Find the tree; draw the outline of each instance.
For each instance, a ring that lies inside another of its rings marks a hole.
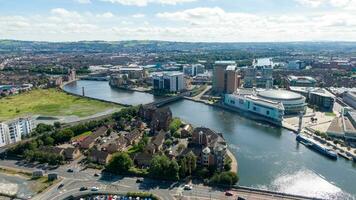
[[[156,155],[151,161],[151,162],[149,170],[149,175],[153,178],[171,180],[179,180],[179,167],[178,163],[174,160],[171,161],[167,156],[163,155],[162,156]]]
[[[173,134],[181,127],[182,123],[180,119],[178,118],[174,118],[170,124],[169,127],[170,132]]]
[[[181,165],[180,172],[181,176],[192,175],[192,174],[196,169],[197,166],[196,165],[197,158],[196,157],[192,152],[190,152],[180,160],[180,167]]]
[[[54,122],[54,127],[57,129],[61,128],[61,123],[59,122]]]
[[[57,143],[62,143],[70,141],[70,140],[74,135],[74,134],[72,130],[68,128],[69,129],[64,129],[60,131],[57,131],[53,136],[56,144]]]
[[[117,153],[113,155],[112,159],[111,159],[106,167],[106,169],[110,172],[118,174],[126,174],[133,165],[133,162],[129,155],[126,153]]]
[[[231,186],[237,183],[239,179],[236,173],[234,172],[224,172],[220,173],[216,173],[210,180],[210,184],[217,185]]]

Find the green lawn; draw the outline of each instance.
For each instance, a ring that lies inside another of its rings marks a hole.
[[[75,115],[79,117],[89,116],[99,112],[114,108],[120,109],[120,106],[113,104],[88,99],[75,96],[69,95],[61,91],[54,89],[38,89],[32,91],[17,95],[7,97],[0,99],[0,121],[33,114],[36,114],[48,116],[64,116]]]
[[[86,137],[91,134],[93,133],[90,131],[86,131],[88,132],[85,132],[72,138],[71,140],[74,141],[79,140]]]

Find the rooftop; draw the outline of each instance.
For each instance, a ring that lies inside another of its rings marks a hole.
[[[271,99],[276,100],[297,100],[305,98],[301,95],[297,93],[285,90],[277,90],[273,89],[271,90],[267,90],[259,92],[258,95],[259,96],[263,98]]]

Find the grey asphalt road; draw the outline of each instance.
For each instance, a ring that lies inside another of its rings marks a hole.
[[[193,184],[193,190],[183,190],[184,184],[150,179],[144,179],[144,183],[136,183],[137,178],[133,177],[129,177],[105,175],[101,175],[97,177],[94,176],[95,173],[101,174],[99,170],[87,169],[83,170],[82,166],[76,162],[71,163],[52,170],[47,170],[47,172],[56,172],[63,180],[40,194],[32,198],[34,200],[61,200],[68,196],[87,193],[91,191],[80,192],[80,188],[84,186],[90,188],[95,186],[99,188],[99,192],[105,192],[123,194],[130,192],[146,192],[154,194],[164,200],[183,199],[193,200],[194,199],[204,200],[217,199],[224,199],[228,200],[237,199],[238,196],[251,200],[256,199],[260,200],[264,199],[268,200],[277,199],[305,199],[295,197],[263,192],[253,191],[245,189],[238,189],[231,191],[234,195],[229,197],[225,195],[225,190],[210,187],[199,184]],[[1,166],[31,171],[38,170],[38,166],[29,165],[14,161],[8,160],[1,160],[0,165]],[[73,169],[74,173],[67,172],[68,169]],[[63,187],[58,188],[59,184],[63,184]]]

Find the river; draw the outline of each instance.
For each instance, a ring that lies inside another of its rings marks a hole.
[[[203,104],[187,100],[183,100],[169,105],[175,117],[180,117],[185,121],[191,123],[196,126],[205,126],[222,133],[229,144],[229,147],[237,158],[239,166],[240,185],[272,190],[276,191],[328,199],[356,199],[356,165],[340,157],[337,161],[330,160],[323,156],[306,148],[302,145],[298,145],[295,140],[295,135],[284,129],[258,123],[242,117],[235,113]],[[116,102],[136,105],[141,103],[145,103],[155,100],[152,95],[144,93],[123,91],[110,88],[108,82],[88,81],[79,81],[66,86],[64,90],[77,94],[81,94],[81,87],[85,87],[86,95]]]

